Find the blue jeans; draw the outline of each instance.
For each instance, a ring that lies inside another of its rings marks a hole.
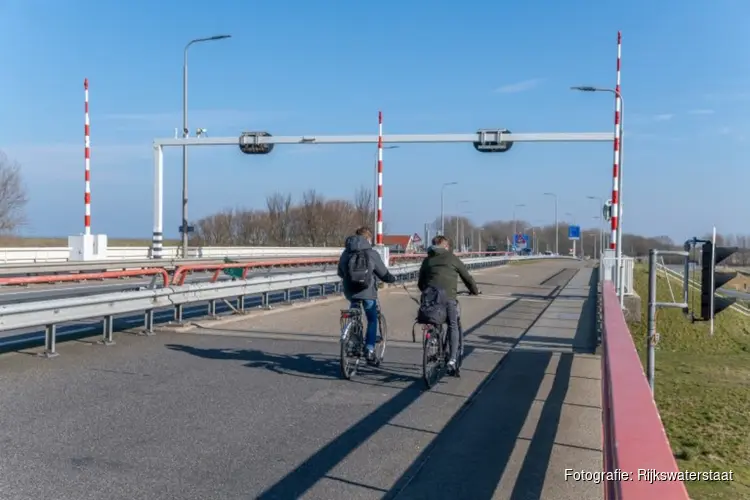
[[[378,317],[377,300],[352,300],[350,306],[351,308],[355,309],[359,307],[358,303],[362,303],[367,321],[366,338],[366,349],[374,349],[377,340],[378,322]]]

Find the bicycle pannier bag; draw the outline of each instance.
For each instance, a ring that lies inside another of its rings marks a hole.
[[[420,306],[418,312],[417,319],[418,323],[422,324],[443,325],[447,320],[447,297],[444,290],[434,287],[428,287],[423,292],[420,299]]]
[[[370,265],[369,255],[367,251],[363,250],[364,251],[353,251],[348,262],[348,276],[350,281],[354,288],[362,290],[369,288],[372,284],[373,277],[372,274],[372,269]]]

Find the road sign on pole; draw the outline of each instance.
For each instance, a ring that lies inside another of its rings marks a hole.
[[[527,248],[529,239],[527,235],[519,233],[519,234],[514,235],[513,247],[515,251],[519,251],[523,250]]]
[[[569,240],[580,240],[580,226],[569,226]]]

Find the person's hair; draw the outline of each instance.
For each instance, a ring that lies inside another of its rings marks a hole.
[[[443,245],[443,243],[447,242],[450,247],[450,240],[446,237],[442,235],[437,235],[439,236],[435,236],[432,240],[432,245],[439,246]]]
[[[355,233],[356,235],[363,236],[367,238],[372,238],[372,232],[370,228],[366,226],[362,226],[356,229]]]

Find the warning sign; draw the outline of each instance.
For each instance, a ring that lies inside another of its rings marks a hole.
[[[412,242],[416,244],[421,243],[422,241],[421,237],[417,233],[414,233],[413,237],[412,235]]]

